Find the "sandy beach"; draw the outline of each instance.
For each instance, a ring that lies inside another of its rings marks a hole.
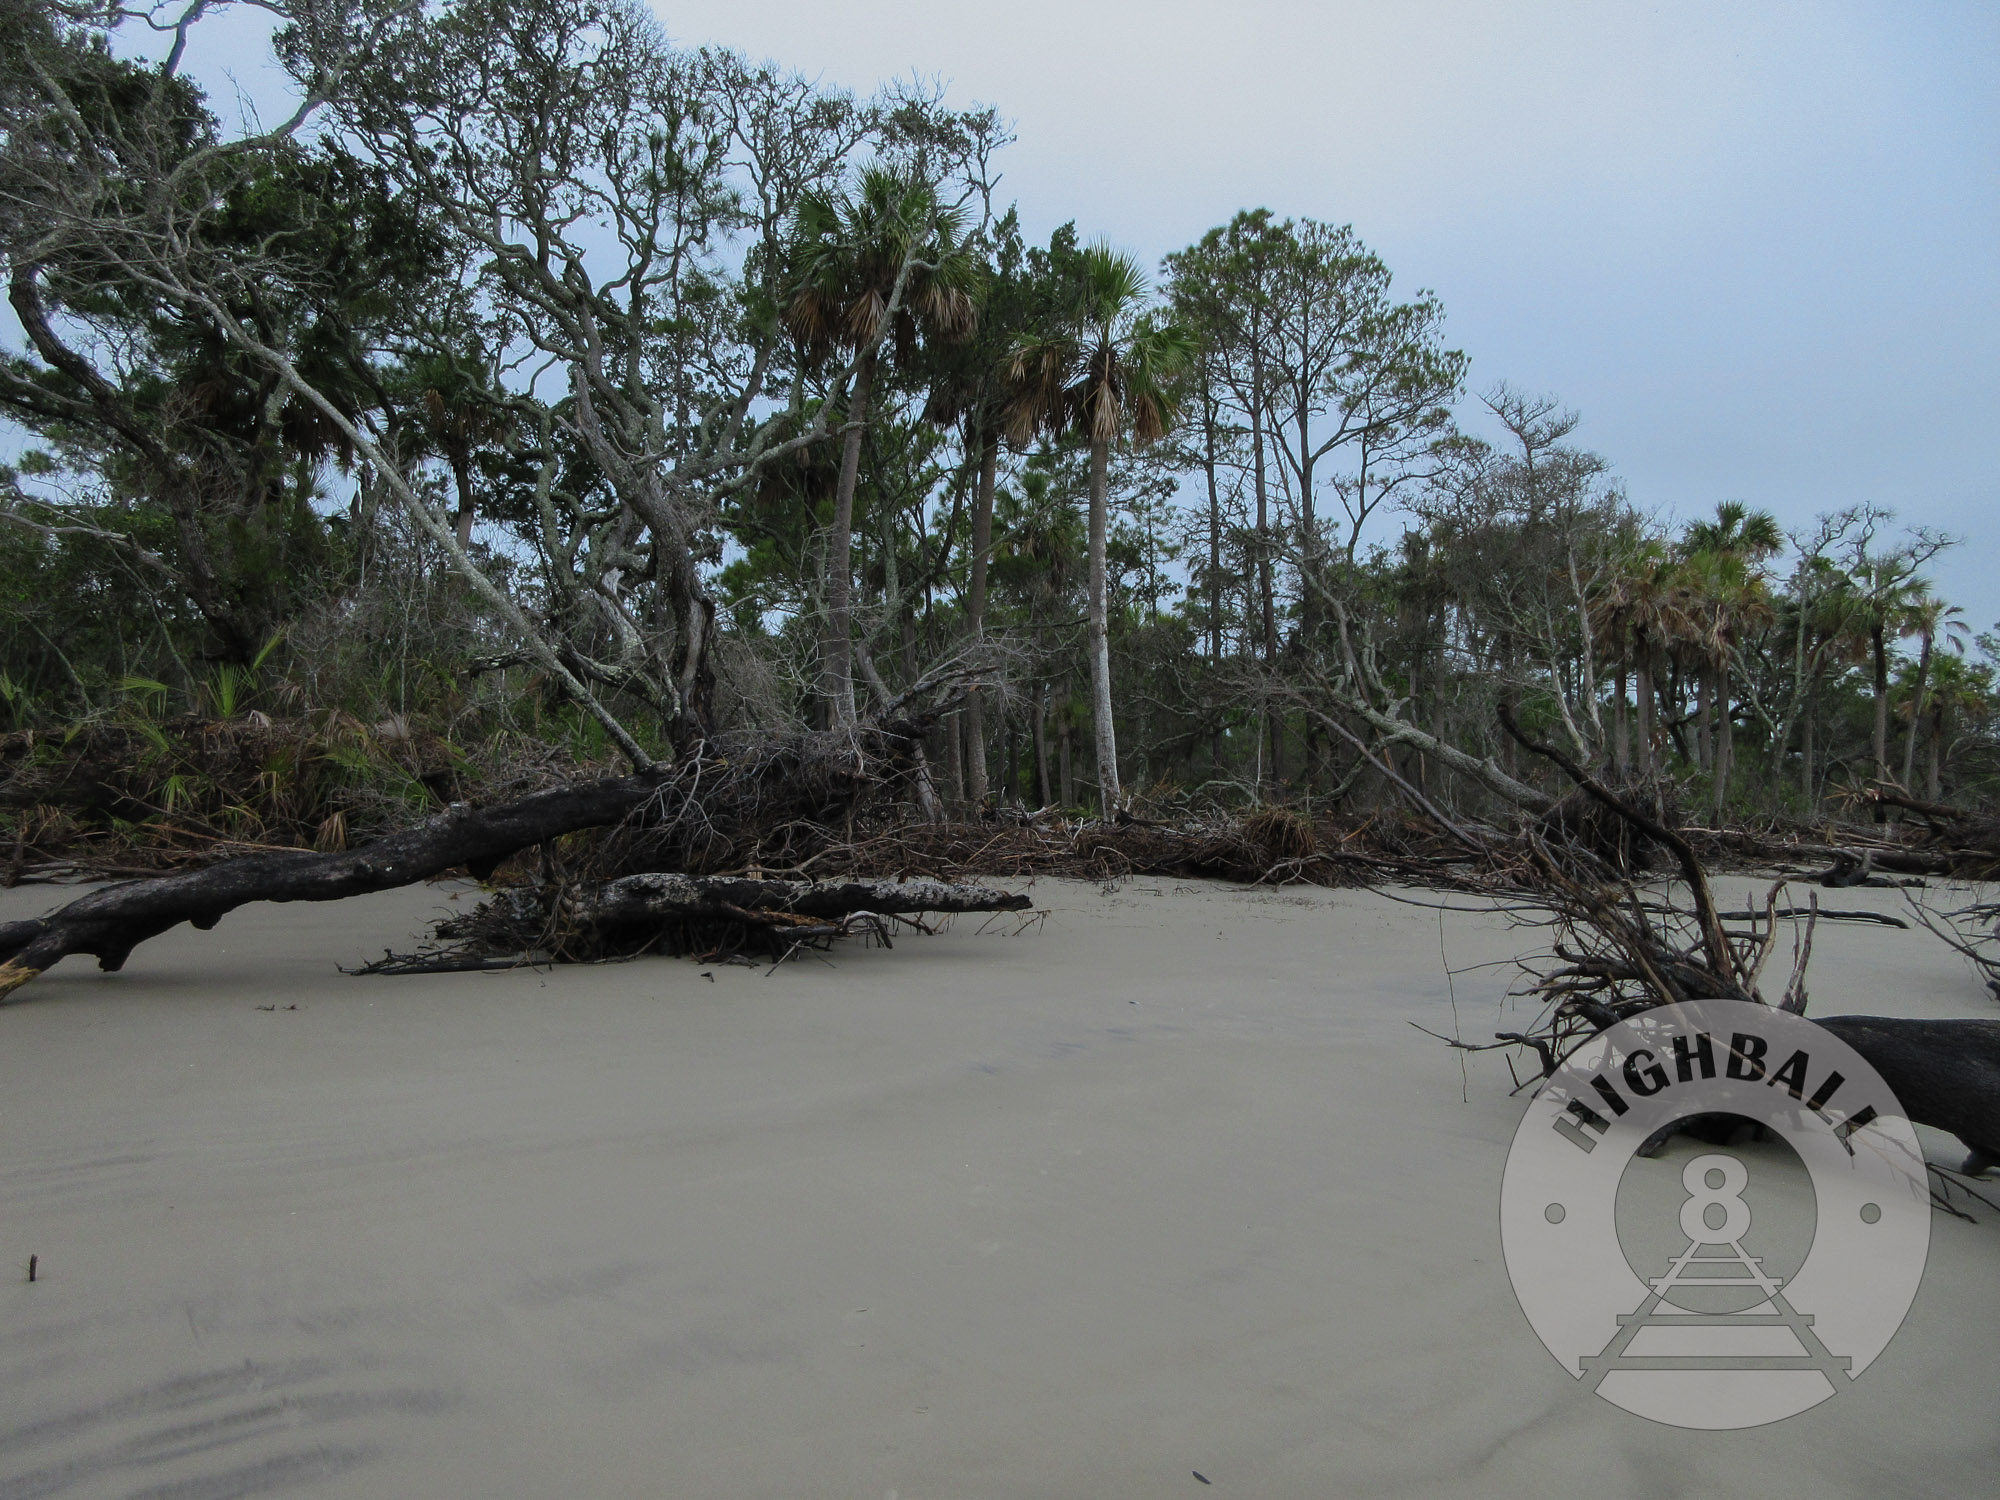
[[[1458,1055],[1408,1023],[1482,1039],[1509,1019],[1498,1007],[1522,933],[1494,914],[1441,914],[1373,892],[1263,891],[1138,879],[1114,889],[1045,880],[1032,889],[1047,921],[1019,934],[1011,917],[767,970],[659,960],[562,971],[410,978],[345,978],[335,970],[402,944],[455,895],[442,886],[318,907],[255,907],[144,946],[115,977],[70,959],[0,1013],[0,1497],[225,1497],[1094,1496],[1965,1496],[1987,1491],[2000,1460],[1999,1219],[1936,1222],[1926,1280],[1901,1336],[1850,1391],[1776,1427],[1703,1435],[1648,1423],[1583,1392],[1534,1338],[1501,1265],[1497,1211],[1502,1162],[1521,1107],[1499,1054]],[[1813,1013],[1991,1014],[1964,965],[1924,932],[1837,926],[1819,934]],[[0,916],[34,915],[62,893],[7,891]],[[1894,910],[1893,892],[1840,897]]]

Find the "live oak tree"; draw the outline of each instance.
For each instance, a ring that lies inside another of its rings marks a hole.
[[[345,152],[302,148],[287,129],[232,141],[178,69],[179,49],[155,67],[110,55],[97,30],[50,8],[12,3],[6,33],[5,150],[0,153],[0,213],[10,302],[27,347],[0,361],[0,410],[45,441],[47,452],[85,497],[88,525],[206,624],[199,653],[245,664],[289,621],[301,586],[330,560],[311,507],[319,464],[353,454],[341,426],[173,288],[186,272],[216,296],[226,315],[304,376],[342,418],[382,406],[369,366],[369,347],[407,306],[438,294],[442,245],[410,203],[397,201],[377,174]],[[31,504],[11,510],[20,522],[48,525],[55,517]],[[63,524],[85,520],[69,506]]]

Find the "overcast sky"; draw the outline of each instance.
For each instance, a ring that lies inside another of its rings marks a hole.
[[[993,103],[1017,125],[1003,186],[1037,237],[1068,219],[1155,262],[1244,206],[1353,225],[1409,289],[1432,287],[1447,306],[1451,340],[1471,355],[1473,390],[1499,379],[1557,394],[1585,416],[1576,438],[1612,458],[1637,504],[1687,516],[1737,497],[1801,525],[1816,512],[1871,500],[1967,539],[1931,571],[1980,629],[2000,620],[2000,544],[1992,538],[2000,412],[1992,365],[2000,313],[2000,3],[1623,2],[1619,0],[1303,0],[1198,4],[1175,0],[841,0],[655,5],[676,41],[723,43],[860,90],[912,70],[949,81],[957,101]]]

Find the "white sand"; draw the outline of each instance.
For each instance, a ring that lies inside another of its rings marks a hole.
[[[1452,1030],[1438,916],[1370,893],[1254,893],[1140,880],[1109,896],[1086,884],[1041,882],[1047,926],[1021,937],[974,929],[760,971],[664,961],[542,974],[359,980],[332,971],[403,940],[448,894],[436,889],[319,907],[254,909],[144,945],[117,977],[72,959],[0,1013],[0,1500],[37,1496],[848,1497],[1967,1495],[1994,1492],[2000,1460],[2000,1352],[1994,1298],[2000,1222],[1937,1224],[1927,1282],[1901,1336],[1850,1392],[1778,1427],[1707,1436],[1649,1424],[1581,1391],[1537,1342],[1516,1307],[1499,1256],[1496,1198],[1518,1106],[1498,1055],[1462,1059],[1405,1023]],[[1844,927],[1821,932],[1814,1011],[1990,1014],[1965,969],[1927,934]],[[1457,915],[1441,937],[1455,965],[1508,956],[1522,938],[1495,917]],[[1455,1015],[1468,1036],[1491,1033],[1505,969],[1461,975]],[[0,916],[44,910],[55,892],[7,892]]]

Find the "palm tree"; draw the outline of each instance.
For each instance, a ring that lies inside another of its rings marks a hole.
[[[842,349],[856,357],[846,404],[843,449],[827,555],[825,684],[837,724],[855,723],[852,649],[852,529],[860,456],[884,342],[891,339],[907,350],[921,332],[954,341],[971,333],[976,321],[977,264],[961,245],[962,221],[958,212],[942,204],[930,183],[880,167],[864,171],[853,194],[806,196],[794,223],[792,294],[785,311],[787,325],[812,354]]]
[[[1622,717],[1623,677],[1628,663],[1634,675],[1636,766],[1642,776],[1654,773],[1654,732],[1657,703],[1653,670],[1660,651],[1674,642],[1687,628],[1685,612],[1671,562],[1659,541],[1648,537],[1633,547],[1609,586],[1592,603],[1592,622],[1619,664],[1620,721]]]
[[[1037,430],[1076,437],[1087,445],[1090,459],[1089,538],[1089,634],[1098,779],[1102,811],[1108,818],[1120,801],[1108,644],[1108,611],[1105,555],[1108,524],[1108,466],[1111,447],[1122,440],[1148,444],[1166,435],[1178,418],[1179,381],[1193,363],[1196,341],[1179,325],[1155,320],[1147,311],[1148,283],[1134,258],[1101,245],[1083,250],[1074,267],[1073,302],[1055,326],[1023,338],[1012,353],[1007,372],[1015,388],[1007,413],[1011,437],[1025,443]]]
[[[1969,628],[1964,624],[1962,607],[1945,604],[1942,599],[1933,596],[1925,599],[1914,608],[1912,620],[1921,645],[1914,677],[1912,698],[1908,706],[1909,720],[1903,759],[1901,783],[1905,790],[1909,790],[1913,775],[1918,728],[1924,717],[1928,688],[1933,666],[1935,644],[1941,637],[1960,655],[1964,650]],[[1934,764],[1932,781],[1936,780]]]
[[[1712,808],[1719,824],[1733,767],[1734,735],[1732,668],[1744,633],[1775,621],[1775,610],[1765,576],[1740,557],[1726,553],[1702,553],[1682,566],[1692,628],[1687,641],[1700,681],[1701,704],[1707,711],[1701,732],[1709,743],[1707,758],[1712,780]]]
[[[1931,599],[1931,584],[1915,573],[1909,555],[1895,552],[1882,557],[1863,559],[1853,572],[1856,594],[1856,624],[1866,638],[1872,667],[1874,703],[1873,750],[1877,777],[1885,783],[1891,779],[1887,745],[1889,684],[1888,641],[1916,634],[1923,609]]]
[[[1714,520],[1693,523],[1683,537],[1691,615],[1703,624],[1695,639],[1701,709],[1700,756],[1712,770],[1715,814],[1720,820],[1733,760],[1732,659],[1744,627],[1769,620],[1772,610],[1761,565],[1783,546],[1783,534],[1774,516],[1765,511],[1752,511],[1739,500],[1719,503]]]
[[[1004,535],[993,551],[993,578],[995,589],[1012,602],[1016,619],[1040,625],[1075,616],[1075,594],[1085,570],[1086,531],[1054,450],[1043,444],[1018,471],[1016,482],[1000,495]],[[1067,680],[1045,680],[1033,695],[1033,719],[1038,731],[1036,738],[1036,784],[1041,803],[1055,801],[1054,791],[1060,790],[1062,805],[1069,805],[1070,749],[1074,727],[1081,719],[1071,711],[1072,690]],[[1062,775],[1052,777],[1048,760],[1048,728],[1053,721]]]
[[[450,357],[421,361],[413,372],[419,392],[421,432],[430,447],[445,460],[453,475],[457,506],[453,527],[460,547],[470,546],[476,515],[472,468],[477,453],[508,438],[514,428],[514,417],[478,371],[462,361]]]
[[[1066,245],[1073,256],[1068,230],[1058,231],[1048,252],[1029,251],[1021,240],[1015,215],[1010,210],[977,246],[985,255],[977,333],[935,360],[925,410],[926,420],[940,427],[957,425],[968,462],[977,462],[973,488],[966,610],[967,632],[975,642],[984,639],[994,548],[994,507],[1009,388],[1008,369],[1015,344],[1043,321],[1053,290],[1047,268]],[[965,789],[972,803],[982,802],[987,793],[985,698],[977,682],[967,686],[963,713]]]
[[[1949,727],[1957,717],[1981,714],[1989,709],[1992,684],[1989,667],[1970,665],[1959,655],[1944,655],[1933,661],[1928,703],[1928,754],[1927,797],[1935,803],[1942,797],[1942,771],[1947,752]]]
[[[1800,756],[1800,796],[1807,808],[1816,807],[1819,791],[1816,759],[1819,737],[1819,712],[1823,686],[1830,669],[1857,661],[1865,654],[1865,633],[1859,623],[1861,611],[1853,579],[1830,559],[1815,555],[1802,558],[1786,592],[1782,631],[1792,639],[1792,690],[1785,714],[1773,736],[1773,753],[1784,754],[1796,727]]]
[[[1635,586],[1640,571],[1634,566],[1634,555],[1621,558],[1619,569],[1589,602],[1587,623],[1593,634],[1598,653],[1615,674],[1611,755],[1614,769],[1621,778],[1631,770],[1631,746],[1628,681],[1634,658],[1633,641]],[[1422,544],[1413,534],[1406,537],[1404,545],[1406,557]]]

